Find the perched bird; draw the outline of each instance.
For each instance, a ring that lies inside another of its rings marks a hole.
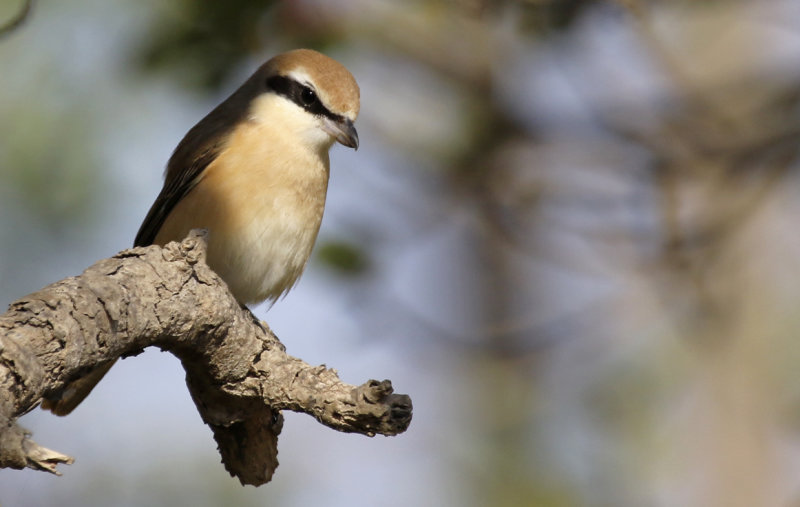
[[[323,213],[329,175],[329,150],[335,142],[357,149],[359,140],[354,124],[359,111],[359,87],[350,72],[338,62],[316,51],[297,49],[274,57],[261,66],[243,85],[192,128],[177,146],[167,165],[164,185],[138,231],[134,246],[159,245],[184,238],[192,228],[208,229],[207,263],[225,281],[233,295],[242,304],[276,300],[294,286],[304,269],[316,239]],[[59,399],[44,400],[42,406],[58,415],[67,415],[79,404],[112,366],[113,362],[98,368],[67,386]]]

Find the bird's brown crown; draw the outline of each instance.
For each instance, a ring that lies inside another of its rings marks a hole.
[[[360,90],[352,74],[341,64],[335,60],[314,50],[304,49],[296,49],[276,56],[264,64],[265,69],[268,75],[277,75],[289,77],[313,86],[325,106],[334,113],[344,116],[354,121],[358,115],[360,104]]]

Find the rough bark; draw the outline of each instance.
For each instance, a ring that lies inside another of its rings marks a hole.
[[[57,464],[73,462],[71,458],[37,445],[15,420],[35,407],[43,399],[55,397],[69,382],[104,362],[140,353],[145,347],[156,346],[179,357],[186,371],[188,388],[203,419],[212,429],[226,469],[244,484],[260,485],[269,481],[277,465],[277,439],[283,423],[281,409],[308,413],[324,424],[339,431],[393,436],[406,430],[411,420],[412,406],[409,396],[393,394],[391,382],[371,380],[358,387],[340,382],[335,370],[311,365],[288,355],[274,334],[231,296],[224,283],[204,262],[206,242],[202,232],[195,231],[181,243],[126,250],[96,263],[79,276],[67,278],[12,303],[0,320],[0,467],[41,469],[58,474]]]

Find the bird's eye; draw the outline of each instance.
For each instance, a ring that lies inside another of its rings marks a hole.
[[[300,97],[303,103],[307,106],[314,104],[317,100],[317,96],[315,92],[311,88],[304,86],[301,92]]]

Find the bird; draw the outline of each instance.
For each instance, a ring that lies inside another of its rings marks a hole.
[[[146,216],[135,238],[134,246],[163,245],[171,241],[180,241],[193,229],[206,229],[208,234],[207,263],[222,279],[238,302],[243,305],[275,301],[286,294],[297,282],[306,265],[317,237],[324,210],[330,169],[329,151],[335,143],[358,150],[359,135],[354,125],[360,109],[360,89],[353,75],[339,62],[314,50],[296,49],[275,56],[262,65],[234,92],[188,131],[171,155],[166,167],[163,187]],[[42,407],[58,415],[68,415],[84,399],[116,361],[110,361],[68,384],[61,393],[42,401]]]

